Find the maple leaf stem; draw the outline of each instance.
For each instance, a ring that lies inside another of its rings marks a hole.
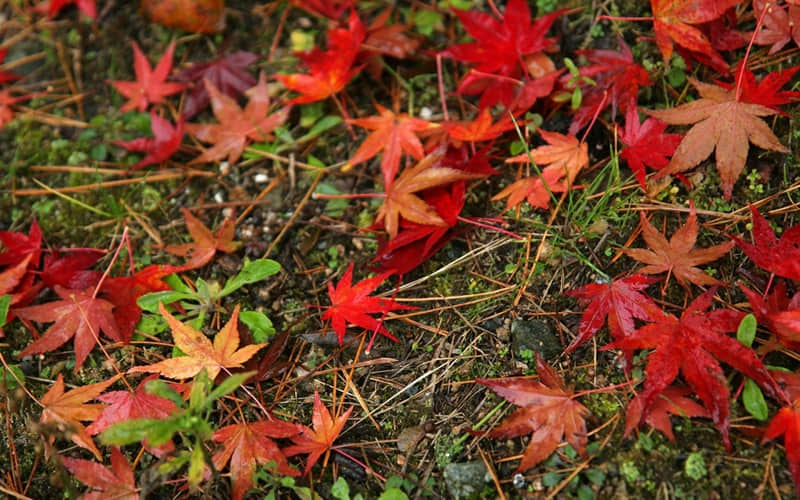
[[[604,89],[602,99],[599,105],[596,107],[595,112],[591,120],[582,137],[580,142],[585,143],[587,137],[598,117],[600,112],[603,110],[606,101],[608,97],[608,91]]]
[[[616,384],[609,386],[592,389],[587,390],[578,392],[572,395],[571,398],[574,399],[587,395],[597,393],[609,392],[614,390],[632,385],[637,381],[634,380],[629,380],[622,383]]]
[[[126,225],[120,240],[120,243],[117,247],[113,255],[109,264],[106,268],[103,274],[94,289],[92,296],[93,299],[97,297],[97,295],[102,287],[103,283],[106,279],[110,273],[111,269],[116,261],[123,246],[127,242],[129,242],[129,230]],[[129,247],[129,254],[133,255],[132,254]]]
[[[385,483],[387,479],[376,471],[370,467],[340,448],[347,445],[337,445],[339,446],[332,447],[331,450],[335,451],[341,455],[357,464],[362,467],[367,474],[372,474],[377,478]]]
[[[22,380],[18,377],[17,372],[11,369],[4,357],[2,353],[0,353],[0,362],[3,366],[6,374],[10,374],[14,378],[18,385],[19,388],[20,386],[29,398],[37,403],[41,408],[45,407],[41,403],[28,389]]]
[[[469,218],[458,216],[456,220],[466,223],[501,233],[518,240],[523,240],[523,237],[511,231],[486,223],[484,223],[477,219]]]
[[[770,2],[766,2],[760,14],[755,28],[752,34],[744,56],[740,63],[740,66],[737,72],[736,81],[735,100],[740,101],[742,83],[745,71],[747,61],[756,37],[762,26],[766,14],[771,6]]]
[[[312,197],[314,199],[361,199],[380,198],[384,198],[387,196],[383,193],[366,193],[344,194],[336,194],[314,193]]]
[[[337,107],[342,115],[347,128],[352,138],[356,140],[357,138],[356,134],[352,126],[350,117],[347,111],[343,101],[341,101],[336,94],[331,96]]]

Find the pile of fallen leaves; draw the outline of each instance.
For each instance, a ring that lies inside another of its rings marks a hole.
[[[711,419],[728,451],[732,450],[731,401],[742,397],[746,412],[767,425],[750,429],[762,444],[782,436],[794,485],[800,490],[800,291],[800,224],[782,229],[780,239],[755,204],[749,204],[752,238],[728,228],[711,237],[717,244],[698,246],[702,225],[692,197],[698,184],[720,193],[725,202],[741,205],[742,174],[755,160],[750,144],[758,148],[761,162],[776,163],[791,150],[772,130],[788,128],[788,105],[800,99],[800,92],[785,89],[800,67],[790,65],[800,9],[794,2],[650,0],[654,41],[663,61],[644,63],[620,36],[615,49],[584,49],[559,62],[558,24],[586,12],[562,9],[533,16],[526,1],[489,2],[489,11],[414,5],[410,10],[446,18],[464,42],[440,45],[412,30],[402,9],[346,0],[293,0],[269,4],[267,20],[280,23],[310,15],[325,28],[320,45],[296,53],[294,72],[253,71],[265,56],[245,51],[220,52],[212,60],[196,61],[189,54],[175,70],[176,45],[185,43],[176,30],[155,64],[132,40],[134,80],[107,82],[125,101],[118,111],[148,113],[152,135],[110,144],[142,155],[136,163],[112,165],[127,180],[147,182],[161,170],[190,184],[199,169],[236,170],[250,154],[276,160],[285,150],[312,157],[303,143],[335,129],[356,139],[338,165],[326,168],[302,163],[317,175],[374,179],[375,191],[339,195],[316,192],[316,199],[376,199],[362,233],[374,239],[376,251],[358,258],[372,277],[351,263],[327,283],[328,301],[318,316],[319,326],[330,325],[340,346],[358,345],[358,354],[369,353],[374,341],[400,341],[389,320],[416,308],[403,304],[399,286],[452,240],[477,227],[497,237],[529,239],[508,229],[523,214],[545,211],[551,224],[597,172],[592,152],[613,146],[612,164],[623,158],[635,181],[625,188],[665,200],[685,188],[687,201],[666,211],[640,210],[638,230],[619,253],[634,269],[565,292],[586,308],[561,361],[566,362],[588,340],[607,331],[611,340],[599,349],[618,353],[625,383],[593,391],[632,391],[624,414],[626,438],[644,423],[675,440],[670,416]],[[385,473],[335,443],[352,418],[334,387],[329,406],[314,392],[310,426],[268,404],[265,392],[280,400],[298,357],[286,358],[290,328],[277,337],[263,312],[244,310],[235,292],[278,271],[266,254],[221,286],[196,277],[222,255],[240,252],[235,218],[229,211],[213,231],[197,216],[215,217],[206,207],[181,207],[189,242],[154,242],[161,252],[145,255],[127,232],[104,248],[53,247],[29,213],[13,221],[17,230],[0,231],[0,328],[25,328],[27,339],[2,356],[6,387],[21,387],[40,406],[39,418],[44,454],[90,488],[87,498],[135,498],[172,482],[193,492],[227,474],[233,498],[242,498],[256,485],[259,469],[313,484],[315,466],[324,470],[332,453],[344,457],[380,481]],[[492,430],[472,429],[473,436],[503,439],[531,435],[515,473],[534,471],[565,442],[588,460],[589,412],[555,368],[536,354],[536,376],[474,379],[519,407]],[[402,79],[399,60],[436,66],[441,104],[435,111],[377,103],[363,110],[348,93],[354,86]],[[106,380],[68,388],[61,373],[38,399],[16,362],[31,356],[63,352],[72,340],[75,375],[100,362]],[[201,34],[224,30],[222,2],[143,2],[143,11],[155,22]],[[37,78],[3,69],[8,50],[0,47],[0,127],[34,112],[20,103],[47,95],[27,94],[23,84]],[[71,3],[96,23],[103,23],[94,0],[46,1],[29,10],[7,7],[18,18],[57,17]],[[650,92],[678,59],[695,75],[667,90],[658,110],[639,106],[643,88]],[[290,129],[299,116],[324,102],[339,115],[306,139],[292,139]],[[737,246],[749,260],[740,275],[708,272],[710,264],[731,256]],[[464,216],[478,198],[506,202],[484,217]],[[603,14],[590,22],[619,27],[630,21]],[[714,164],[718,187],[693,170]],[[719,288],[742,292],[748,303],[732,304]],[[4,485],[26,493],[18,469]],[[458,75],[455,88],[445,88],[444,67]],[[157,470],[159,485],[146,484],[143,471]],[[174,9],[195,8],[176,26]],[[385,283],[396,284],[389,298],[376,292]],[[646,247],[629,248],[639,233]],[[495,175],[504,177],[505,187],[496,189]],[[368,419],[370,409],[353,389]],[[310,491],[286,482],[299,495]],[[15,176],[36,178],[34,169]]]

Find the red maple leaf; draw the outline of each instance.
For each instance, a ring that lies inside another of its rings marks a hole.
[[[348,323],[359,326],[371,332],[376,331],[394,341],[398,341],[381,323],[369,314],[379,313],[384,314],[391,311],[406,309],[415,309],[415,307],[399,304],[393,300],[369,296],[391,273],[387,272],[361,281],[352,286],[352,278],[353,264],[352,261],[336,286],[331,280],[328,284],[328,291],[331,303],[326,309],[322,316],[323,320],[331,320],[332,326],[336,333],[341,346],[343,343]]]
[[[566,10],[558,10],[532,21],[530,12],[526,0],[510,0],[506,6],[502,21],[487,13],[454,9],[455,13],[468,33],[474,38],[474,42],[459,44],[448,47],[442,54],[462,62],[472,63],[480,76],[468,76],[459,84],[458,92],[462,94],[483,94],[479,104],[481,108],[489,107],[501,100],[506,107],[512,102],[516,86],[512,79],[518,79],[529,72],[528,63],[535,64],[534,59],[539,54],[556,46],[555,40],[545,36],[550,27]],[[484,76],[489,74],[508,78],[495,78]],[[542,76],[530,74],[531,77]]]
[[[17,80],[23,78],[20,75],[7,71],[0,70],[0,84],[8,82]],[[2,64],[7,54],[8,50],[7,48],[0,48],[0,64]]]
[[[612,106],[612,120],[618,108],[622,113],[627,113],[631,109],[635,109],[640,86],[650,86],[652,81],[647,71],[640,65],[635,62],[630,47],[618,36],[618,50],[580,50],[575,53],[584,56],[591,64],[580,68],[579,72],[582,77],[591,78],[596,84],[585,86],[582,90],[582,97],[581,106],[576,110],[568,132],[573,135],[583,128],[604,108]],[[571,79],[573,75],[569,74],[562,77],[562,84],[566,83],[565,79]]]
[[[133,469],[118,447],[111,447],[111,470],[94,461],[65,457],[61,457],[62,462],[75,478],[90,487],[92,491],[83,495],[84,500],[136,500],[140,498],[139,490],[136,486]]]
[[[121,94],[130,100],[119,109],[123,112],[135,109],[141,112],[145,111],[149,104],[159,104],[164,102],[164,97],[180,92],[186,88],[185,83],[165,82],[172,68],[173,55],[176,42],[172,41],[153,70],[147,58],[142,52],[135,40],[132,44],[134,55],[134,68],[136,81],[114,81],[110,82],[117,90]]]
[[[701,30],[693,25],[712,21],[722,16],[728,8],[736,6],[741,0],[650,0],[651,6],[654,18],[653,25],[656,43],[665,61],[669,62],[673,53],[673,42],[693,53],[698,53],[708,60],[710,66],[721,73],[728,73],[728,65],[722,57],[713,47],[711,43]]]
[[[784,445],[786,456],[795,486],[796,490],[800,491],[800,398],[792,404],[784,407],[773,417],[764,434],[763,443],[782,435],[784,439]]]
[[[770,294],[765,297],[739,283],[739,287],[746,296],[759,325],[765,326],[776,335],[778,342],[790,349],[800,352],[800,293],[796,293],[792,298],[787,296],[786,283],[782,280],[777,280]]]
[[[245,93],[250,100],[243,110],[234,99],[222,93],[208,80],[204,82],[209,93],[215,118],[220,123],[214,124],[187,124],[187,131],[202,142],[215,144],[204,152],[189,164],[223,161],[226,157],[229,165],[237,162],[247,144],[252,140],[263,142],[273,139],[272,131],[285,122],[289,115],[291,107],[285,106],[270,114],[270,98],[265,76],[262,72],[256,85]]]
[[[158,375],[153,375],[142,380],[134,391],[112,391],[96,397],[95,399],[107,404],[100,415],[85,429],[91,437],[102,432],[115,423],[141,418],[164,419],[176,411],[177,407],[173,401],[148,393],[146,389],[146,382],[155,379]],[[173,442],[169,441],[156,448],[148,447],[148,451],[158,456],[171,451],[174,447]]]
[[[69,437],[75,444],[92,452],[97,459],[101,459],[101,454],[81,422],[94,420],[101,414],[104,404],[86,404],[86,402],[95,398],[117,380],[117,376],[101,382],[81,386],[65,392],[65,386],[63,376],[59,374],[53,385],[40,400],[43,409],[39,420],[41,424],[53,423],[68,432]],[[55,436],[51,436],[51,442],[54,441]]]
[[[11,106],[19,102],[31,99],[33,95],[17,96],[13,96],[9,90],[0,90],[0,129],[2,129],[6,124],[11,122],[14,118],[14,111]]]
[[[400,164],[402,151],[419,161],[424,157],[424,151],[421,141],[416,134],[436,128],[438,124],[433,124],[419,118],[412,117],[405,113],[397,114],[388,109],[376,104],[379,115],[349,120],[347,122],[372,131],[359,147],[347,164],[354,165],[368,160],[383,151],[381,166],[386,189],[393,183]]]
[[[626,436],[630,433],[650,411],[658,396],[682,373],[685,380],[710,412],[715,425],[721,433],[726,448],[730,449],[729,426],[729,388],[719,360],[723,361],[759,384],[767,395],[777,398],[782,392],[754,351],[725,333],[736,330],[744,314],[730,309],[720,309],[706,312],[713,301],[716,285],[698,297],[685,310],[679,318],[664,313],[659,320],[639,328],[631,335],[607,345],[602,349],[653,349],[647,358],[646,377],[643,388],[630,403],[626,415]]]
[[[95,271],[88,269],[107,253],[103,250],[92,248],[67,248],[54,251],[45,255],[41,276],[44,283],[47,287],[52,288],[58,285],[65,288],[82,290],[96,285],[103,274],[99,271]]]
[[[38,269],[41,252],[42,240],[42,232],[35,218],[31,224],[28,235],[22,233],[9,231],[0,231],[0,239],[5,249],[0,255],[0,265],[16,265],[30,255],[30,265]]]
[[[625,128],[619,128],[619,139],[625,147],[620,151],[619,156],[627,161],[642,189],[646,189],[645,182],[646,166],[658,171],[669,164],[669,158],[673,155],[683,136],[679,134],[664,134],[667,124],[654,118],[649,118],[640,123],[638,112],[635,107],[631,105],[626,114],[626,123]]]
[[[753,0],[752,7],[757,19],[766,11],[763,18],[763,23],[760,30],[755,34],[754,43],[760,45],[772,45],[769,51],[770,55],[779,51],[791,41],[800,47],[800,5],[794,4],[779,6],[774,3],[763,0]]]
[[[565,292],[566,295],[578,298],[583,303],[589,302],[581,318],[578,335],[564,352],[569,353],[594,335],[606,322],[613,339],[620,340],[633,334],[636,328],[635,319],[646,321],[655,321],[664,313],[648,296],[640,293],[658,279],[639,274],[635,274],[631,276],[606,283],[591,283],[577,289]]]
[[[752,225],[753,245],[736,236],[730,236],[744,253],[758,266],[776,275],[791,279],[800,280],[800,225],[796,225],[785,230],[780,239],[777,239],[774,232],[767,221],[754,205],[750,205],[752,216]]]
[[[101,332],[121,343],[123,339],[112,313],[114,305],[106,300],[95,297],[92,288],[81,291],[55,286],[54,290],[61,300],[39,305],[16,309],[15,313],[22,318],[42,323],[54,322],[43,335],[25,348],[17,357],[23,357],[55,350],[74,336],[75,356],[75,373],[79,370],[99,338]]]
[[[136,302],[142,295],[153,292],[170,290],[171,288],[161,279],[167,276],[185,270],[183,267],[160,265],[150,265],[129,276],[109,278],[103,282],[101,291],[105,298],[115,305],[113,313],[123,342],[127,344],[132,336],[136,326],[141,318],[142,311]]]
[[[653,403],[644,420],[647,424],[663,433],[671,441],[675,442],[675,438],[672,430],[672,426],[670,420],[670,415],[673,415],[685,418],[692,417],[710,417],[708,411],[701,405],[694,400],[688,397],[693,392],[688,387],[671,385],[665,389]]]
[[[789,82],[798,70],[800,70],[800,66],[791,67],[766,75],[758,82],[753,72],[746,68],[742,68],[743,62],[740,62],[736,74],[736,82],[731,83],[717,82],[720,86],[726,89],[733,89],[739,81],[739,100],[743,102],[762,105],[788,117],[789,115],[780,109],[779,106],[797,101],[800,97],[800,91],[780,90],[785,84]]]
[[[189,261],[178,269],[182,271],[199,268],[211,261],[217,251],[228,253],[234,252],[241,246],[240,242],[233,241],[235,234],[235,221],[231,218],[226,218],[214,234],[197,218],[187,209],[182,206],[181,210],[184,215],[186,227],[194,242],[177,245],[167,245],[164,250],[174,255],[185,257],[189,257]]]
[[[378,54],[390,56],[399,59],[403,59],[414,53],[420,44],[419,40],[410,38],[405,34],[406,26],[400,23],[387,24],[393,9],[391,4],[374,18],[366,30],[366,36],[362,46],[362,53],[358,55],[361,59],[365,56],[372,59]],[[378,59],[377,64],[383,64]]]
[[[259,59],[258,55],[245,51],[238,51],[206,62],[196,63],[176,75],[174,79],[193,85],[185,102],[182,116],[187,120],[209,105],[210,98],[207,88],[202,82],[207,80],[222,94],[235,99],[240,95],[257,84],[256,79],[245,69]]]
[[[141,138],[128,141],[110,141],[114,144],[130,151],[147,152],[146,156],[132,167],[131,170],[136,170],[152,164],[160,164],[167,161],[179,148],[184,134],[184,125],[183,118],[179,119],[174,128],[169,121],[159,116],[152,110],[150,116],[153,137]]]
[[[365,29],[354,10],[350,17],[349,29],[335,28],[328,31],[327,36],[327,51],[323,51],[317,48],[313,50],[296,54],[308,68],[311,74],[300,74],[278,75],[274,76],[286,87],[303,95],[289,101],[288,104],[298,104],[314,102],[325,99],[341,91],[344,87],[360,70],[358,66],[354,67],[355,61],[365,37]]]
[[[323,454],[329,452],[342,430],[353,409],[352,407],[334,419],[327,408],[321,401],[319,393],[315,391],[312,418],[313,429],[301,425],[301,432],[290,439],[295,443],[283,449],[284,454],[289,457],[299,454],[309,454],[304,473],[306,475]]]
[[[232,498],[236,500],[241,500],[254,484],[253,475],[259,465],[264,466],[271,463],[273,467],[272,473],[290,476],[298,476],[299,472],[290,466],[285,455],[271,438],[288,438],[296,436],[302,432],[304,427],[300,425],[279,420],[264,420],[250,423],[232,424],[219,429],[212,435],[212,441],[225,444],[223,449],[215,454],[212,458],[216,470],[222,470],[229,461],[233,485]]]
[[[476,379],[476,382],[486,386],[505,399],[520,407],[496,427],[489,431],[485,435],[495,438],[512,438],[531,433],[531,437],[516,472],[521,473],[548,458],[565,439],[581,455],[586,455],[587,433],[585,418],[591,414],[586,407],[574,399],[574,393],[565,387],[562,377],[537,354],[536,359],[537,371],[540,381],[528,378],[484,379]],[[483,432],[471,431],[472,435],[484,435]]]
[[[73,4],[84,14],[93,20],[97,18],[97,12],[95,0],[45,0],[35,6],[33,10],[45,14],[50,18],[54,17],[65,7]]]

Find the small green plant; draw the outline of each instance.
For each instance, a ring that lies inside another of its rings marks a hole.
[[[596,82],[591,78],[581,75],[579,69],[570,58],[564,58],[564,63],[568,70],[571,76],[565,86],[566,90],[554,93],[553,100],[557,102],[565,102],[569,101],[572,110],[576,110],[581,107],[583,94],[581,85],[595,86]]]
[[[687,476],[696,481],[700,480],[707,475],[706,464],[703,455],[699,452],[691,452],[688,456],[684,465],[684,470]]]
[[[246,261],[241,271],[236,275],[227,280],[223,287],[213,281],[208,282],[200,278],[195,281],[195,288],[192,288],[178,279],[170,277],[166,280],[173,290],[152,293],[144,295],[138,299],[137,304],[146,312],[157,313],[159,303],[169,304],[175,302],[180,302],[182,308],[187,311],[185,318],[195,318],[187,323],[200,330],[208,313],[217,310],[220,301],[245,286],[265,279],[279,272],[280,266],[277,262],[267,259],[261,259],[252,261]],[[271,322],[262,312],[251,310],[243,310],[240,315],[241,321],[249,327],[257,344],[267,341],[275,332]]]

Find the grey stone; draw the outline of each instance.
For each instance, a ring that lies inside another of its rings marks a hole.
[[[486,484],[491,481],[491,477],[485,465],[482,461],[471,461],[473,462],[455,463],[451,463],[446,466],[443,473],[445,482],[449,493],[452,498],[459,499],[463,499],[475,497],[481,492]]]
[[[549,322],[537,319],[531,320],[515,319],[511,325],[512,349],[514,355],[519,357],[523,350],[530,350],[539,353],[541,357],[547,360],[557,357],[562,351],[561,343],[549,323]]]

